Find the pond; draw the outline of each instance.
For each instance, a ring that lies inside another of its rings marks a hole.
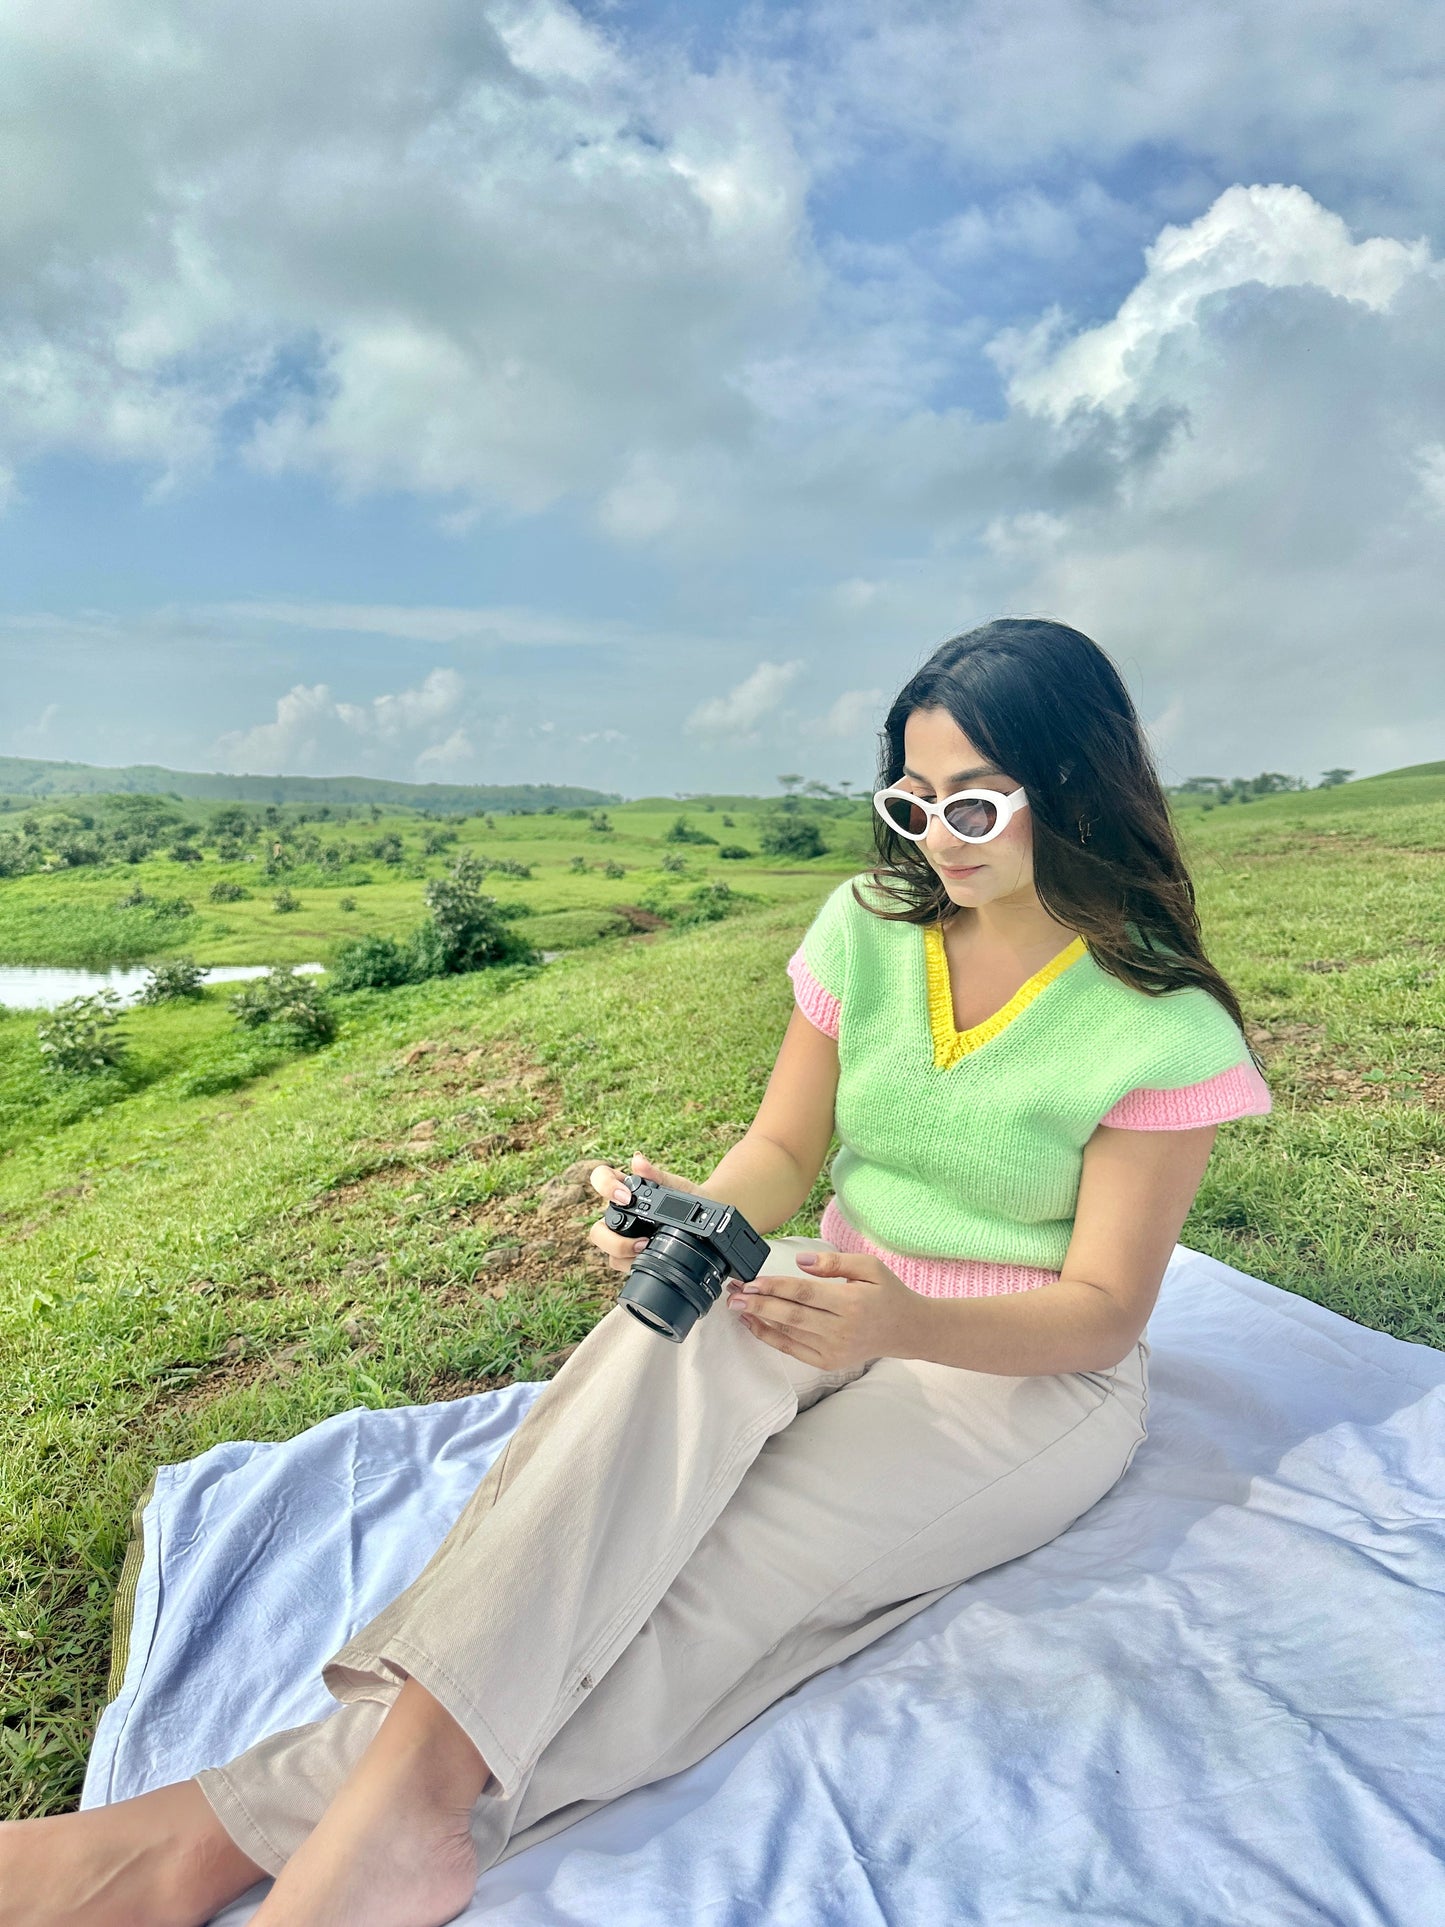
[[[146,966],[116,967],[102,971],[55,967],[27,967],[0,965],[0,1007],[51,1010],[69,998],[91,994],[106,988],[114,989],[124,1005],[134,1003],[151,974]],[[268,965],[214,966],[206,969],[206,983],[236,982],[265,976]],[[325,967],[319,963],[304,963],[296,967],[302,974],[320,973]]]

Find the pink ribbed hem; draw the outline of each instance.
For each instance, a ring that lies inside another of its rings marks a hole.
[[[787,972],[793,982],[796,1001],[806,1017],[819,1029],[836,1040],[840,1029],[840,1000],[821,985],[807,967],[801,945],[787,964]]]
[[[1266,1083],[1252,1063],[1242,1063],[1203,1081],[1173,1090],[1140,1088],[1126,1094],[1100,1120],[1105,1126],[1139,1130],[1182,1129],[1270,1112],[1273,1098]]]
[[[950,1298],[1001,1295],[1032,1289],[1058,1281],[1060,1273],[1042,1268],[973,1259],[934,1258],[891,1252],[860,1233],[845,1217],[835,1197],[831,1197],[823,1214],[818,1235],[841,1250],[877,1256],[911,1289],[923,1295]]]

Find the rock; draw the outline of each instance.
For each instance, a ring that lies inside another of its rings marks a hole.
[[[401,1061],[404,1066],[414,1066],[423,1056],[441,1049],[440,1044],[433,1040],[421,1040],[409,1047],[402,1055]]]
[[[562,1173],[558,1181],[574,1184],[580,1184],[589,1189],[591,1172],[608,1161],[602,1157],[590,1157],[575,1162]]]
[[[544,1183],[537,1194],[542,1208],[548,1210],[558,1210],[577,1206],[591,1198],[596,1200],[598,1194],[585,1184],[569,1181],[563,1176]]]
[[[542,1258],[552,1258],[559,1249],[557,1240],[550,1238],[545,1238],[526,1245],[524,1253],[525,1257]]]
[[[439,1126],[439,1120],[433,1117],[421,1120],[412,1127],[409,1135],[412,1141],[425,1141],[435,1137]]]
[[[484,1294],[493,1300],[500,1300],[506,1295],[507,1286],[501,1283],[497,1283],[490,1286]]]
[[[520,1245],[512,1244],[496,1247],[486,1252],[481,1259],[482,1269],[493,1272],[513,1269],[522,1259],[522,1249]]]

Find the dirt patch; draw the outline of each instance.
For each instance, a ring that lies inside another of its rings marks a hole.
[[[1445,1073],[1437,1071],[1387,1071],[1384,1067],[1354,1060],[1328,1042],[1324,1025],[1289,1019],[1246,1024],[1246,1036],[1264,1060],[1271,1085],[1307,1103],[1334,1104],[1344,1100],[1364,1108],[1378,1109],[1390,1103],[1445,1109]]]
[[[668,927],[666,919],[638,905],[626,904],[615,904],[608,906],[614,914],[623,919],[635,931],[653,932]]]

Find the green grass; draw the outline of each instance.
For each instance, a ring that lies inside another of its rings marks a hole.
[[[585,827],[562,819],[517,819],[474,842],[539,863],[532,883],[496,881],[498,894],[532,892],[537,926],[570,932],[557,963],[345,998],[337,1042],[313,1056],[266,1054],[234,1031],[220,990],[194,1005],[128,1012],[133,1061],[125,1072],[66,1089],[39,1069],[32,1014],[0,1017],[0,1369],[6,1389],[0,1512],[0,1811],[35,1814],[72,1804],[105,1686],[109,1613],[131,1510],[153,1469],[229,1438],[279,1439],[346,1408],[445,1397],[479,1386],[544,1375],[605,1308],[613,1282],[582,1240],[594,1210],[543,1205],[538,1186],[580,1158],[624,1160],[638,1148],[675,1170],[701,1176],[748,1125],[790,1009],[784,964],[813,908],[857,855],[795,867],[734,864],[688,849],[693,881],[719,874],[757,899],[727,922],[649,938],[607,938],[611,909],[660,887],[661,834],[678,809],[657,802],[604,839],[638,867],[617,883],[565,869]],[[1410,774],[1186,817],[1209,949],[1237,989],[1269,1065],[1276,1111],[1223,1128],[1182,1241],[1376,1328],[1440,1347],[1445,1334],[1445,775]],[[306,911],[269,917],[266,900],[218,909],[209,960],[310,956],[345,930],[333,893],[293,883]],[[0,932],[15,929],[13,903],[106,901],[134,876],[66,872],[0,884]],[[421,914],[417,877],[356,891],[372,929],[400,932]],[[493,1272],[487,1253],[515,1242],[526,1262]],[[823,1182],[788,1230],[815,1230]],[[829,832],[861,849],[860,821],[835,820]],[[756,848],[738,805],[738,840]]]

